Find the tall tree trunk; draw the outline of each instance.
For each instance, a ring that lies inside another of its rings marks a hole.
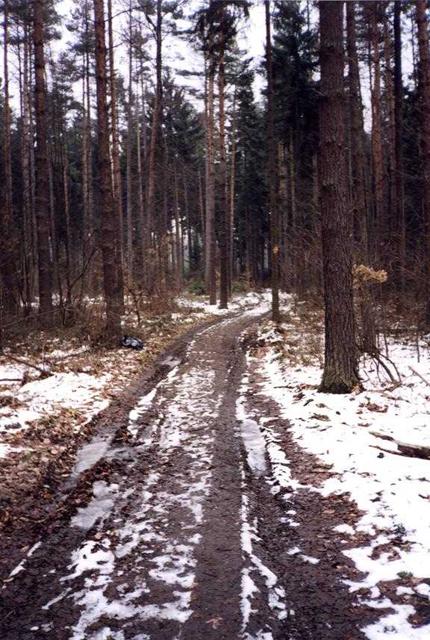
[[[229,270],[228,265],[229,261],[228,252],[229,220],[227,190],[227,170],[225,140],[225,72],[224,51],[222,51],[219,63],[218,74],[219,122],[219,191],[220,213],[219,225],[220,269],[220,308],[225,310],[228,306],[228,297],[229,287],[228,278]]]
[[[103,264],[103,287],[106,306],[108,338],[120,336],[120,307],[118,303],[117,278],[117,270],[115,250],[117,227],[115,217],[112,189],[112,176],[109,143],[109,127],[107,95],[105,24],[104,0],[94,0],[96,54],[97,119],[97,178],[99,193],[101,228],[100,236]]]
[[[267,93],[267,166],[269,189],[270,215],[271,278],[272,298],[272,319],[275,323],[280,321],[279,297],[279,249],[280,238],[279,227],[279,213],[277,197],[278,184],[277,173],[278,166],[277,159],[277,148],[275,144],[273,100],[274,99],[273,78],[272,51],[270,0],[265,0],[266,44]]]
[[[20,65],[19,83],[21,124],[20,133],[20,161],[22,177],[22,240],[23,246],[21,254],[22,256],[22,273],[21,284],[25,315],[30,314],[33,291],[32,288],[32,279],[33,275],[32,262],[33,248],[31,228],[32,211],[31,194],[30,162],[29,155],[29,115],[28,111],[29,107],[27,81],[28,83],[28,54],[27,56],[28,43],[25,39],[25,31],[23,30],[24,41],[22,47],[18,45],[18,57]],[[21,48],[24,50],[21,54]]]
[[[162,89],[162,4],[161,0],[157,0],[156,7],[156,22],[155,29],[156,51],[156,87],[152,121],[148,167],[148,176],[146,210],[148,223],[150,228],[155,220],[155,210],[156,166],[157,156],[162,145],[162,134],[161,130],[163,106],[162,103],[163,94]],[[167,276],[163,272],[165,261],[166,240],[162,222],[158,217],[156,228],[157,226],[160,254],[159,274],[160,279],[160,283],[163,287]]]
[[[206,288],[209,294],[209,300],[211,305],[216,305],[216,248],[215,225],[215,190],[214,151],[214,76],[215,72],[213,60],[209,60],[207,72],[208,76],[207,83],[206,131],[206,196],[205,207],[206,211],[205,228],[205,270]]]
[[[402,70],[402,47],[401,24],[401,4],[400,0],[396,0],[394,4],[394,104],[395,138],[394,144],[395,154],[395,174],[394,178],[395,182],[394,188],[395,196],[395,221],[394,225],[395,235],[395,245],[394,280],[401,292],[404,290],[404,285],[406,241],[404,199],[403,162],[402,140],[403,134],[403,93]]]
[[[351,134],[351,166],[352,172],[351,190],[353,209],[354,235],[357,245],[357,253],[363,261],[368,261],[368,244],[365,169],[364,134],[363,109],[361,97],[359,68],[356,41],[356,19],[355,14],[356,2],[347,2],[347,38],[349,102]]]
[[[234,231],[235,227],[235,203],[236,181],[236,109],[236,91],[233,100],[232,130],[231,135],[231,151],[230,174],[229,205],[230,228],[229,247],[229,269],[230,273],[229,282],[230,286],[229,295],[232,296],[232,283],[233,279],[236,275],[235,270]]]
[[[9,42],[9,1],[5,0],[4,5],[4,30],[3,49],[4,69],[3,144],[3,162],[4,174],[2,178],[0,209],[0,225],[2,236],[0,245],[1,249],[0,265],[2,288],[3,289],[0,304],[1,321],[6,321],[17,314],[19,305],[16,272],[17,261],[15,253],[16,249],[15,228],[13,220],[12,185],[11,133],[11,116],[9,100],[9,75],[8,64]]]
[[[366,158],[364,148],[364,128],[359,69],[356,40],[355,2],[347,2],[347,37],[349,102],[351,134],[351,158],[352,178],[350,188],[351,197],[353,208],[353,230],[357,245],[355,253],[360,261],[365,264],[369,264],[368,225],[368,218],[366,196]],[[362,349],[367,353],[374,353],[376,349],[376,334],[373,299],[370,289],[364,284],[362,288],[360,304],[362,327]]]
[[[423,204],[425,231],[425,257],[426,299],[425,322],[426,328],[430,327],[430,59],[429,46],[428,23],[425,0],[416,0],[416,15],[418,30],[419,68],[419,80],[421,104],[421,121],[422,125],[421,132],[422,157],[423,169]]]
[[[124,311],[124,290],[123,267],[123,218],[122,195],[118,126],[117,117],[117,92],[116,87],[115,64],[112,7],[112,0],[108,0],[108,20],[109,64],[110,109],[112,141],[112,187],[116,224],[115,245],[115,249],[117,268],[117,286],[118,304],[123,314]]]
[[[33,34],[35,77],[35,114],[36,136],[35,171],[35,210],[37,233],[38,255],[39,309],[40,321],[42,326],[50,326],[53,320],[52,285],[52,266],[50,240],[49,189],[48,147],[47,140],[46,97],[45,74],[44,29],[45,0],[34,0],[33,19]]]
[[[385,4],[381,4],[381,9],[383,24],[383,47],[384,71],[383,115],[382,119],[383,127],[383,156],[385,160],[384,173],[385,182],[384,217],[382,232],[383,243],[381,256],[388,267],[394,271],[394,265],[396,261],[396,227],[395,178],[396,152],[395,147],[395,107],[393,73],[393,40],[390,30],[390,26]]]
[[[320,122],[319,171],[320,188],[325,310],[325,359],[324,370],[320,391],[331,393],[349,393],[358,383],[353,301],[352,264],[352,228],[351,211],[348,200],[347,169],[344,147],[345,138],[344,121],[344,88],[343,77],[344,63],[343,40],[343,16],[344,2],[328,1],[319,1],[321,49],[320,53],[321,75],[321,96],[319,110]]]
[[[142,283],[145,277],[144,262],[144,256],[148,253],[144,249],[145,237],[144,239],[145,229],[144,218],[145,214],[144,207],[144,194],[143,171],[143,165],[144,149],[142,149],[142,136],[140,122],[142,116],[143,127],[145,127],[144,117],[145,109],[145,96],[143,92],[141,96],[142,110],[141,114],[138,107],[139,103],[137,100],[136,117],[136,141],[137,163],[137,173],[136,177],[137,183],[137,200],[136,231],[136,274],[138,282]],[[146,229],[146,236],[150,232]]]
[[[83,197],[83,233],[82,256],[82,266],[85,273],[94,251],[94,233],[93,188],[92,155],[91,112],[90,58],[89,48],[87,44],[83,56],[83,85],[82,89],[84,114],[83,115],[82,169]],[[89,1],[85,0],[84,7],[84,30],[86,43],[88,43],[91,30],[91,19]],[[83,296],[87,286],[87,281],[89,281],[90,287],[90,292],[93,293],[96,275],[95,270],[93,273],[89,272],[89,277],[83,276],[81,282],[81,296]]]
[[[128,25],[128,88],[127,111],[127,134],[126,157],[126,175],[127,197],[127,239],[126,243],[127,249],[127,265],[128,285],[130,288],[133,280],[133,268],[134,264],[133,247],[133,189],[132,166],[132,159],[133,137],[132,131],[133,127],[133,104],[134,100],[133,91],[133,50],[132,41],[133,37],[132,22],[133,18],[132,11],[132,1],[130,0],[128,11],[129,16]]]
[[[384,222],[384,183],[382,139],[381,122],[381,77],[380,58],[379,39],[378,14],[378,3],[373,1],[369,4],[370,17],[371,56],[372,58],[373,80],[371,91],[372,123],[372,155],[373,169],[374,209],[374,228],[372,236],[374,238],[373,255],[380,257],[383,238]]]

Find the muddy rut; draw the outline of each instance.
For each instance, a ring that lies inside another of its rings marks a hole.
[[[247,363],[240,337],[259,317],[248,311],[240,316],[224,319],[195,333],[181,359],[166,359],[166,375],[139,399],[130,414],[127,425],[106,443],[95,440],[82,454],[79,461],[91,483],[86,503],[71,509],[67,519],[52,523],[6,580],[1,591],[0,636],[2,640],[70,639],[77,640],[245,639],[356,640],[364,637],[359,629],[372,619],[353,599],[343,581],[353,570],[341,553],[342,545],[333,532],[333,527],[351,516],[351,504],[341,496],[330,502],[305,487],[280,490],[265,451],[264,431],[258,428],[259,420],[270,418],[291,461],[292,474],[312,473],[312,458],[301,454],[288,438],[288,425],[277,417],[277,410],[259,391],[258,376]],[[287,552],[295,547],[307,551],[299,555]]]

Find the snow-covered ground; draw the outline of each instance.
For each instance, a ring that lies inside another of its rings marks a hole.
[[[348,493],[360,509],[362,516],[355,529],[346,523],[337,528],[351,543],[345,553],[366,576],[363,582],[349,583],[351,591],[366,590],[364,601],[374,608],[391,609],[393,613],[383,615],[378,623],[363,629],[369,640],[378,640],[383,637],[399,640],[422,640],[430,638],[430,623],[416,628],[408,618],[416,612],[409,599],[419,597],[428,603],[430,594],[430,460],[401,455],[396,442],[430,446],[430,357],[428,344],[422,341],[418,348],[413,342],[388,339],[388,352],[400,375],[399,384],[395,384],[374,361],[365,360],[361,364],[361,373],[365,389],[349,395],[332,395],[319,393],[317,389],[321,379],[322,335],[308,332],[300,318],[291,312],[290,321],[284,324],[282,336],[269,324],[261,331],[260,342],[270,345],[260,366],[263,378],[262,393],[278,402],[281,417],[289,421],[292,434],[299,445],[329,465],[333,474],[318,490],[324,495]],[[361,533],[370,534],[371,544],[354,547],[354,536]],[[390,581],[397,590],[394,603],[386,594]],[[281,480],[289,482],[288,463],[284,461]],[[275,462],[283,455],[275,441],[272,447]]]
[[[222,316],[254,308],[258,314],[270,310],[271,300],[271,293],[268,288],[259,292],[252,291],[240,294],[235,294],[230,302],[227,309],[220,309],[218,305],[209,305],[205,298],[184,295],[177,298],[176,302],[180,309],[190,309],[204,317],[206,315]],[[286,302],[291,298],[288,294],[280,293],[280,300]]]

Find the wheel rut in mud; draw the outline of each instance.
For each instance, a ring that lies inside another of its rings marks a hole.
[[[301,506],[303,521],[300,528],[306,529],[306,510],[312,509],[311,528],[314,535],[326,515],[306,493],[290,496],[290,506],[275,486],[277,481],[269,465],[261,432],[244,431],[242,418],[238,420],[238,401],[246,402],[248,410],[257,414],[277,411],[257,398],[257,387],[239,400],[246,360],[238,338],[257,319],[255,313],[247,312],[238,317],[227,318],[196,333],[180,362],[173,362],[168,374],[137,400],[125,426],[117,433],[85,480],[91,480],[92,494],[68,519],[55,522],[3,585],[0,615],[1,640],[71,639],[76,640],[250,639],[355,640],[363,637],[358,629],[359,613],[336,571],[339,549],[331,550],[328,538],[316,549],[330,554],[324,568],[299,562],[286,551],[301,535],[287,513],[295,499]]]

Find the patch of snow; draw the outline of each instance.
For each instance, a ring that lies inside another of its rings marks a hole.
[[[236,416],[240,423],[241,433],[247,455],[247,461],[250,468],[257,477],[266,473],[266,469],[265,442],[258,423],[247,416],[244,405],[245,401],[243,397],[239,396],[236,403]]]
[[[306,562],[312,564],[317,564],[321,561],[320,560],[311,556],[309,556],[305,554],[299,554],[299,557]]]
[[[109,485],[103,481],[96,481],[93,485],[93,498],[87,506],[79,509],[75,516],[71,520],[71,525],[84,530],[90,530],[98,520],[102,522],[108,516],[112,509],[114,504],[114,497],[118,490],[118,485],[114,484]]]
[[[21,450],[21,448],[15,447],[13,447],[7,444],[0,443],[0,459],[7,457],[11,452],[17,451]]]
[[[399,586],[398,588],[397,586],[396,593],[398,595],[413,595],[414,593],[413,589],[409,587],[407,587]]]
[[[430,599],[430,585],[427,583],[419,583],[415,588],[416,592],[423,596],[424,596]]]
[[[41,542],[37,542],[37,543],[33,545],[27,553],[23,560],[10,572],[9,577],[10,578],[12,578],[25,569],[25,566],[27,561],[41,545]]]
[[[56,373],[44,379],[30,382],[17,389],[13,395],[18,408],[6,407],[0,412],[0,432],[12,424],[22,428],[32,422],[61,409],[75,409],[81,411],[87,421],[108,405],[108,400],[101,397],[100,392],[105,386],[110,376],[102,376],[98,377],[84,373]]]
[[[72,471],[72,477],[75,477],[91,468],[105,456],[109,448],[113,436],[96,436],[93,440],[79,449],[74,467]]]
[[[389,614],[383,617],[376,623],[365,627],[363,631],[369,640],[385,640],[389,639],[400,640],[428,640],[429,636],[429,625],[425,625],[420,627],[414,627],[408,622],[408,618],[415,613],[414,607],[410,605],[403,605],[393,604],[387,597],[377,603],[372,600],[365,603],[375,608],[387,608],[394,609],[395,613]]]
[[[355,534],[355,530],[354,529],[351,525],[345,524],[341,524],[333,528],[334,531],[348,535],[352,535],[351,536]]]

